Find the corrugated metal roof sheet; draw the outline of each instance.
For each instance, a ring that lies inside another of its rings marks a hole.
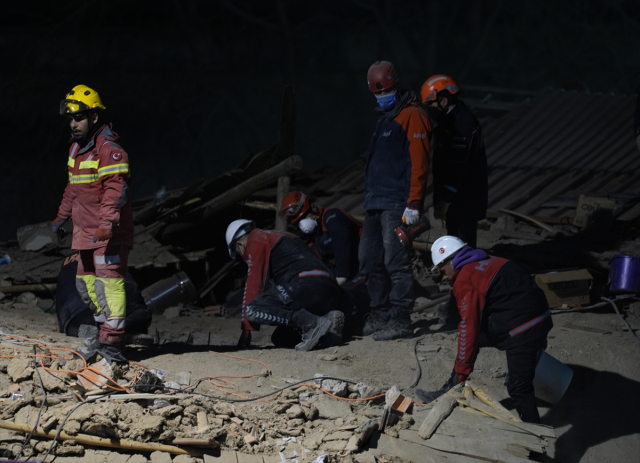
[[[640,217],[640,155],[632,133],[632,119],[636,96],[601,95],[553,90],[546,90],[539,93],[526,104],[520,105],[499,119],[483,126],[489,166],[489,195],[488,210],[510,209],[528,215],[554,217],[573,217],[581,193],[590,196],[607,196],[616,199],[616,215],[619,220],[632,220]],[[359,159],[346,168],[316,184],[313,189],[320,204],[342,208],[355,215],[362,215],[365,162]],[[430,174],[425,207],[432,206],[431,181]]]

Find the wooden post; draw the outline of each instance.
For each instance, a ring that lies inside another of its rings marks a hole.
[[[287,227],[287,223],[285,218],[280,217],[279,212],[282,201],[285,195],[289,193],[290,183],[290,176],[283,176],[278,179],[277,189],[276,208],[275,230],[282,232],[286,231]]]

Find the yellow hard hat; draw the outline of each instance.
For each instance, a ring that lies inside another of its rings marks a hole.
[[[99,108],[100,109],[107,109],[103,104],[99,95],[95,90],[85,85],[77,85],[67,94],[65,99],[60,102],[60,115],[82,112],[91,109]]]

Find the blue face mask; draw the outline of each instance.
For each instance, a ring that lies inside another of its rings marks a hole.
[[[392,92],[394,93],[390,93],[383,96],[376,96],[377,101],[379,106],[385,111],[389,110],[393,108],[396,102],[396,92]]]

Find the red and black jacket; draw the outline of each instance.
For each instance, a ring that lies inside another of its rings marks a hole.
[[[321,223],[321,233],[312,241],[312,249],[318,256],[333,272],[336,277],[341,277],[350,280],[357,274],[359,266],[358,253],[359,242],[362,232],[362,224],[340,208],[334,208],[326,209],[318,206]]]
[[[462,319],[459,326],[459,338],[455,369],[458,374],[468,375],[472,372],[478,348],[491,346],[503,350],[526,344],[533,343],[546,336],[553,326],[548,305],[544,294],[530,275],[511,261],[501,258],[487,255],[481,251],[485,257],[480,260],[468,262],[458,267],[454,258],[454,267],[456,271],[451,281],[454,296]]]
[[[249,234],[243,259],[248,264],[248,271],[243,300],[242,329],[248,331],[253,329],[244,317],[244,307],[270,287],[285,284],[301,278],[327,277],[337,285],[329,270],[301,239],[289,233],[258,229],[254,229]]]

